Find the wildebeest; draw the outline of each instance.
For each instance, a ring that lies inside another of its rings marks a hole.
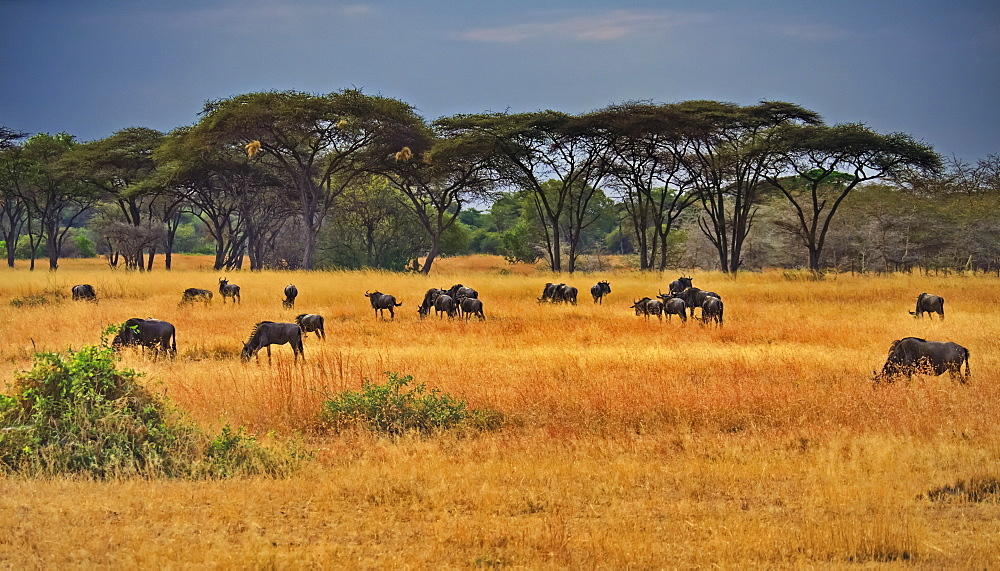
[[[635,301],[631,308],[635,309],[636,316],[643,315],[647,318],[651,315],[656,315],[662,322],[662,316],[664,305],[662,301],[658,299],[654,299],[647,297],[642,298],[642,299]]]
[[[435,298],[434,307],[437,315],[440,319],[442,313],[446,313],[450,319],[456,315],[456,304],[454,299],[445,293],[443,293]]]
[[[92,285],[88,284],[81,284],[79,285],[75,285],[71,288],[72,298],[75,301],[82,300],[96,302],[97,300],[96,293]]]
[[[707,296],[702,304],[702,323],[708,323],[714,320],[719,326],[723,326],[723,318],[724,304],[718,297],[712,296]]]
[[[680,293],[685,290],[693,287],[692,281],[692,277],[680,277],[676,280],[672,281],[669,285],[669,293],[674,294]]]
[[[543,292],[541,297],[536,301],[543,302],[553,302],[555,297],[557,288],[561,286],[565,287],[565,284],[560,284],[546,283],[543,288]]]
[[[659,298],[664,302],[664,313],[670,320],[672,315],[679,315],[682,321],[686,323],[687,317],[687,306],[682,298],[660,292],[657,296]]]
[[[558,301],[571,303],[575,306],[577,303],[578,290],[575,286],[570,286],[560,283],[561,287],[557,288],[554,301]]]
[[[259,350],[266,347],[269,364],[271,360],[271,352],[270,345],[276,344],[280,345],[288,343],[292,348],[296,363],[300,354],[304,357],[304,352],[302,338],[302,329],[297,323],[281,323],[269,321],[261,321],[255,325],[248,340],[244,345],[241,354],[242,361],[247,362],[252,356],[256,356],[259,363]]]
[[[948,372],[953,380],[957,374],[961,383],[966,383],[970,375],[969,352],[965,347],[952,342],[935,342],[913,337],[907,337],[895,341],[891,344],[886,362],[881,373],[874,376],[876,382],[883,379],[890,383],[898,376],[905,375],[908,380],[916,373],[931,373],[936,376]],[[966,372],[962,373],[963,362]]]
[[[471,315],[476,315],[481,321],[486,319],[484,314],[482,301],[476,298],[463,298],[460,302],[461,311],[467,321]]]
[[[457,301],[459,301],[464,298],[474,298],[478,299],[478,293],[475,289],[464,286],[461,284],[454,284],[446,293]]]
[[[394,308],[402,305],[402,303],[396,303],[395,297],[388,294],[384,294],[378,291],[374,292],[370,292],[366,291],[365,297],[369,298],[372,307],[375,313],[376,318],[381,316],[384,320],[384,310],[387,309],[390,311],[390,318],[394,320]]]
[[[602,304],[603,296],[611,293],[611,289],[608,281],[601,281],[591,287],[591,292],[594,302],[595,303]]]
[[[315,332],[317,337],[325,340],[324,320],[322,316],[315,314],[301,314],[295,317],[296,324],[298,324],[304,333]]]
[[[283,301],[283,307],[286,309],[290,309],[294,307],[295,300],[298,294],[297,288],[292,284],[288,284],[284,289],[285,298]]]
[[[176,354],[176,336],[175,327],[169,322],[153,319],[130,318],[120,327],[118,332],[112,341],[112,349],[128,346],[138,346],[154,350],[154,360],[159,351],[168,354],[172,359]]]
[[[720,299],[722,299],[720,295],[714,292],[702,290],[692,286],[678,294],[676,296],[684,300],[690,311],[690,316],[694,318],[694,311],[696,307],[701,308],[705,300],[709,297],[714,297]]]
[[[937,313],[940,319],[944,319],[944,298],[939,296],[926,293],[920,293],[916,301],[916,310],[908,313],[918,318],[922,318],[925,312],[929,314]]]
[[[425,296],[418,310],[419,317],[423,318],[429,315],[430,311],[434,306],[434,303],[438,296],[445,292],[444,290],[437,288],[430,288],[425,294]]]
[[[227,278],[219,278],[219,291],[225,305],[226,298],[233,298],[233,301],[239,303],[240,301],[240,287],[235,284],[229,284]]]
[[[212,302],[213,294],[211,291],[197,288],[189,288],[184,290],[180,304],[184,304],[196,302],[202,302],[206,304]]]

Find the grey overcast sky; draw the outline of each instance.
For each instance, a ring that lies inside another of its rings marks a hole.
[[[165,131],[194,123],[205,101],[256,91],[289,90],[324,93],[350,87],[404,100],[429,119],[461,113],[552,109],[576,114],[632,99],[662,102],[709,99],[748,105],[761,100],[788,100],[820,113],[828,123],[861,122],[880,132],[907,132],[945,155],[972,161],[1000,151],[1000,0],[903,1],[851,0],[672,1],[668,0],[573,1],[379,0],[348,2],[309,0],[72,0],[0,0],[0,125],[28,132],[68,132],[83,140],[100,139],[124,127],[143,126]]]

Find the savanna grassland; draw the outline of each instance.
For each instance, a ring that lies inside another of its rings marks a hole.
[[[725,326],[639,318],[627,307],[639,296],[654,294],[676,276],[617,271],[560,277],[486,257],[441,260],[430,277],[378,272],[269,272],[228,274],[242,289],[242,305],[177,306],[186,286],[217,290],[218,277],[201,257],[180,257],[173,272],[114,273],[96,261],[66,261],[58,272],[4,270],[0,286],[0,372],[6,380],[30,366],[32,353],[99,343],[103,326],[137,316],[172,321],[178,330],[178,356],[173,362],[126,350],[121,359],[205,429],[242,425],[268,440],[297,439],[315,454],[292,478],[207,481],[36,479],[13,476],[0,480],[0,562],[10,567],[120,566],[437,568],[441,567],[616,568],[893,565],[984,568],[1000,566],[1000,434],[1000,280],[995,276],[828,276],[819,282],[788,272],[742,273],[734,280],[717,273],[693,272],[694,285],[720,293],[725,301]],[[446,433],[390,439],[356,431],[325,433],[315,422],[324,394],[359,389],[364,378],[382,382],[386,371],[399,372],[478,407],[500,410],[507,420],[501,431]],[[957,342],[971,349],[972,381],[963,386],[946,375],[874,387],[871,379],[894,339],[910,335]],[[307,337],[304,364],[294,364],[289,346],[274,346],[273,364],[241,363],[238,354],[255,321],[289,321],[305,311],[326,317],[326,342]],[[416,317],[425,290],[460,282],[479,290],[488,319],[484,322]],[[545,281],[565,281],[581,289],[579,306],[537,304]],[[946,297],[946,319],[916,319],[906,313],[923,290]],[[376,319],[363,292],[376,289],[393,294],[403,303],[394,321]],[[69,287],[91,282],[101,298],[98,304],[69,301]],[[613,290],[602,305],[591,304],[589,287],[607,278]],[[281,308],[282,288],[291,282],[301,291],[294,311]],[[10,300],[46,294],[49,304],[13,306]]]

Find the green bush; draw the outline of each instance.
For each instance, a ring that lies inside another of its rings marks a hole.
[[[436,430],[464,427],[486,430],[499,428],[503,421],[502,415],[497,411],[469,409],[466,403],[436,389],[428,391],[424,383],[419,383],[407,388],[413,380],[411,376],[400,377],[397,373],[387,372],[388,382],[380,385],[365,379],[361,391],[345,391],[335,395],[326,394],[320,415],[320,422],[336,430],[356,426],[363,427],[373,432],[395,435],[411,432],[428,434]]]
[[[14,396],[0,399],[0,470],[35,475],[77,474],[95,478],[128,477],[222,477],[257,474],[282,475],[290,471],[298,461],[297,455],[261,448],[254,439],[238,431],[234,436],[228,426],[219,438],[211,440],[194,425],[184,421],[173,407],[138,383],[139,374],[129,369],[117,369],[111,348],[87,346],[78,351],[36,354],[33,369],[18,375],[14,383]]]

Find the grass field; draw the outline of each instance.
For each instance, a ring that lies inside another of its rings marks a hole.
[[[240,425],[275,438],[300,438],[316,457],[289,480],[161,481],[0,480],[0,563],[25,566],[412,567],[647,568],[709,566],[836,566],[878,564],[984,568],[1000,566],[1000,373],[1000,281],[994,276],[828,276],[820,282],[795,272],[742,273],[735,281],[719,273],[693,272],[694,285],[721,293],[726,304],[724,328],[638,318],[627,306],[677,277],[624,271],[556,276],[488,257],[441,259],[432,276],[371,272],[273,272],[228,274],[242,289],[242,305],[177,306],[187,286],[216,290],[219,276],[203,257],[179,257],[172,272],[115,273],[95,260],[66,260],[58,272],[3,270],[0,282],[0,372],[6,380],[30,366],[33,352],[99,343],[102,327],[133,317],[157,317],[178,327],[178,356],[174,362],[125,351],[122,359],[206,429]],[[478,406],[501,410],[508,420],[502,431],[391,440],[360,433],[324,434],[314,422],[324,393],[359,388],[364,378],[382,382],[386,371],[399,372]],[[963,386],[944,375],[873,387],[871,380],[893,340],[910,335],[960,343],[971,350],[972,381]],[[304,364],[294,364],[289,346],[274,347],[273,363],[240,363],[239,351],[257,320],[291,321],[306,311],[326,317],[326,342],[308,336]],[[417,318],[417,307],[427,289],[461,282],[480,291],[486,322]],[[565,281],[581,289],[579,306],[535,303],[546,281]],[[907,314],[923,290],[946,297],[946,319],[917,319]],[[363,292],[378,289],[402,301],[394,322],[376,319]],[[77,282],[94,284],[100,303],[71,302],[68,289]],[[590,303],[589,287],[606,278],[613,289],[602,306]],[[281,308],[282,288],[293,282],[300,292],[294,311]],[[961,482],[980,496],[940,491]],[[49,303],[11,305],[32,296],[45,296]]]

